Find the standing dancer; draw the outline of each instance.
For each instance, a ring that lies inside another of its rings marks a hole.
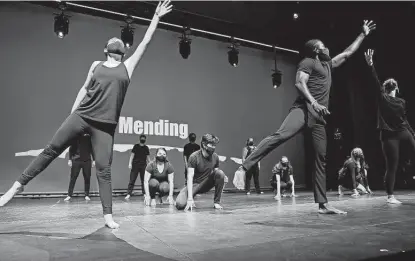
[[[187,181],[187,176],[188,162],[189,158],[192,153],[197,151],[200,150],[200,146],[196,143],[196,134],[194,133],[190,133],[188,139],[189,139],[189,143],[188,143],[184,146],[183,153],[183,157],[185,165],[185,185]]]
[[[305,52],[306,58],[301,61],[298,66],[295,85],[301,94],[296,101],[278,131],[262,140],[255,151],[249,156],[236,172],[235,175],[243,174],[269,153],[307,127],[311,132],[315,156],[315,167],[313,171],[314,182],[314,194],[315,202],[319,204],[319,208],[318,212],[322,214],[344,214],[345,212],[336,209],[327,205],[326,188],[326,149],[327,141],[324,116],[329,114],[328,107],[331,82],[331,70],[343,64],[359,47],[364,39],[376,27],[372,22],[364,21],[363,31],[351,45],[344,51],[332,59],[329,55],[329,51],[320,40],[310,40],[305,45]]]
[[[106,61],[95,61],[90,68],[87,79],[78,94],[72,109],[72,113],[67,118],[55,134],[51,141],[42,152],[23,172],[19,178],[0,200],[0,206],[4,206],[8,202],[18,193],[23,191],[23,186],[39,174],[57,157],[64,151],[77,136],[83,133],[89,133],[95,158],[100,197],[102,202],[105,225],[111,228],[119,228],[118,224],[114,222],[112,215],[112,199],[111,170],[114,136],[119,117],[130,80],[134,70],[141,59],[158,25],[159,19],[171,11],[170,0],[158,4],[151,22],[142,41],[132,55],[126,61],[122,62],[125,52],[124,43],[116,37],[109,40],[104,51],[107,57]]]
[[[392,78],[387,80],[382,84],[380,83],[373,62],[373,57],[374,51],[369,49],[365,54],[366,61],[371,68],[373,75],[380,90],[379,94],[378,109],[378,127],[380,130],[380,137],[383,151],[386,163],[386,171],[384,180],[387,194],[388,194],[387,202],[391,204],[401,204],[401,202],[396,199],[393,194],[396,173],[399,161],[399,154],[401,146],[408,147],[413,155],[415,152],[415,145],[414,132],[407,120],[406,115],[406,103],[404,99],[396,97],[396,92],[399,92],[399,88],[397,82]]]
[[[255,187],[257,195],[258,194],[263,194],[263,193],[260,188],[259,182],[260,162],[256,163],[251,169],[246,172],[245,190],[247,195],[250,195],[250,188],[251,178],[253,177]],[[249,155],[255,150],[254,142],[253,138],[249,138],[246,142],[246,146],[243,148],[242,157],[242,162],[244,162]]]

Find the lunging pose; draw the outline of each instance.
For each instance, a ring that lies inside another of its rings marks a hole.
[[[112,201],[111,168],[113,152],[114,135],[122,107],[132,74],[142,57],[156,29],[160,18],[172,10],[170,0],[166,0],[158,5],[149,27],[142,41],[132,55],[122,63],[125,52],[124,43],[116,37],[109,40],[104,51],[107,57],[107,61],[95,61],[90,68],[86,81],[80,90],[73,106],[72,112],[60,127],[44,150],[23,172],[19,178],[0,200],[0,206],[4,205],[14,197],[17,193],[22,191],[25,185],[44,170],[50,163],[68,147],[75,138],[83,133],[90,133],[93,151],[95,157],[100,196],[102,204],[105,223],[109,228],[119,228],[118,224],[114,222],[112,215]]]
[[[406,103],[404,99],[396,97],[396,93],[399,92],[399,89],[397,81],[393,79],[387,79],[382,85],[380,82],[373,63],[373,57],[374,51],[369,49],[365,54],[366,61],[370,67],[379,89],[378,114],[378,127],[380,130],[380,139],[382,144],[382,148],[386,163],[386,171],[384,180],[387,194],[388,195],[387,202],[391,204],[402,204],[394,196],[394,188],[396,172],[398,168],[399,160],[399,154],[402,147],[409,150],[411,156],[415,156],[415,141],[414,137],[415,133],[408,122],[406,116]]]
[[[346,50],[333,58],[330,58],[329,51],[320,40],[310,40],[305,45],[305,52],[306,58],[301,61],[298,66],[295,86],[299,89],[300,95],[294,105],[280,127],[278,131],[265,138],[258,144],[257,148],[245,161],[234,175],[242,175],[264,157],[276,148],[294,136],[305,128],[309,129],[311,133],[315,155],[315,164],[313,172],[314,182],[314,195],[315,201],[319,206],[319,213],[323,214],[346,213],[327,205],[326,188],[326,150],[327,140],[325,126],[326,122],[324,116],[329,114],[328,108],[330,91],[332,80],[331,71],[345,62],[359,47],[365,38],[376,27],[372,22],[364,21],[362,33],[357,38]]]
[[[227,179],[223,171],[219,169],[219,157],[215,152],[215,148],[219,141],[217,137],[210,134],[207,134],[202,137],[201,144],[201,150],[195,152],[189,157],[188,166],[188,173],[187,184],[180,192],[176,199],[176,208],[179,210],[191,210],[195,206],[193,198],[197,194],[202,194],[207,192],[214,188],[215,188],[214,201],[214,209],[222,209],[220,202],[224,186]]]

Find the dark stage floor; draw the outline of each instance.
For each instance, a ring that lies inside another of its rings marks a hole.
[[[67,204],[63,199],[39,199],[17,198],[4,208],[0,208],[0,261],[53,260],[84,261],[97,260],[101,261],[114,260],[199,260],[308,260],[415,260],[412,252],[415,248],[415,192],[401,191],[398,197],[405,204],[398,206],[386,205],[383,192],[378,191],[372,196],[364,196],[354,199],[349,196],[337,197],[333,191],[329,193],[332,206],[348,211],[347,215],[338,216],[334,215],[325,216],[317,214],[316,209],[311,192],[300,192],[297,199],[286,198],[280,203],[275,201],[270,193],[247,196],[243,194],[229,193],[223,195],[223,203],[225,210],[215,212],[212,208],[212,193],[196,197],[196,203],[199,208],[191,213],[180,212],[168,205],[161,205],[156,208],[144,207],[142,197],[134,197],[126,203],[121,196],[114,199],[114,208],[115,218],[121,225],[120,229],[112,231],[102,226],[101,206],[98,198],[94,197],[91,202],[86,202],[80,197]]]

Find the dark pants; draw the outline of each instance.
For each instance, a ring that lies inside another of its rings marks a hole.
[[[250,191],[251,179],[253,177],[255,188],[257,193],[261,192],[260,191],[259,178],[259,169],[258,165],[256,165],[254,166],[246,172],[246,177],[245,188],[246,192],[248,192]]]
[[[302,108],[293,108],[289,113],[283,122],[278,131],[270,135],[261,141],[255,150],[250,154],[242,165],[245,170],[248,170],[256,164],[272,151],[304,129],[306,128],[307,118],[307,111]],[[327,203],[326,190],[326,173],[325,169],[326,165],[326,152],[327,140],[325,126],[318,123],[316,123],[307,128],[311,133],[311,134],[315,157],[315,161],[313,175],[314,180],[313,184],[315,203]]]
[[[286,182],[282,181],[280,181],[280,188],[283,190],[291,189],[292,187],[292,182],[290,181]],[[275,191],[276,190],[278,189],[278,184],[276,180],[271,180],[271,185]]]
[[[133,161],[132,167],[130,173],[130,178],[128,186],[128,190],[127,194],[130,195],[132,195],[136,180],[137,180],[138,174],[140,174],[141,186],[143,196],[145,194],[144,187],[144,178],[146,166],[145,164],[135,163]]]
[[[19,177],[18,182],[25,185],[49,166],[50,163],[57,157],[77,138],[83,133],[89,133],[91,137],[92,149],[95,156],[96,169],[99,186],[99,191],[104,214],[112,214],[112,195],[111,172],[111,168],[113,153],[113,144],[116,125],[112,124],[101,123],[83,118],[78,115],[73,113],[64,121],[42,153],[35,158]]]
[[[206,179],[199,183],[193,183],[193,198],[197,194],[208,193],[214,186],[215,190],[214,199],[214,203],[220,204],[220,202],[224,186],[224,181],[225,175],[222,170],[216,170],[211,173]],[[182,210],[187,206],[188,193],[187,186],[182,189],[176,199],[176,207],[178,210]]]
[[[169,188],[169,183],[166,181],[159,182],[158,180],[153,178],[149,180],[149,190],[151,199],[154,199],[157,192],[158,194],[159,192],[159,196],[162,197],[168,194],[169,194],[170,189]]]
[[[386,171],[384,179],[386,190],[388,195],[393,195],[393,192],[395,183],[396,173],[398,168],[399,160],[399,154],[401,151],[401,149],[407,150],[410,154],[411,157],[415,156],[415,140],[411,133],[407,130],[397,132],[390,132],[382,131],[381,134],[382,149],[383,151],[386,163]]]
[[[92,163],[90,160],[88,161],[73,160],[72,163],[71,171],[70,176],[70,180],[68,192],[68,196],[72,197],[74,188],[81,169],[84,177],[84,184],[85,196],[89,196],[90,187],[90,183],[91,173]]]

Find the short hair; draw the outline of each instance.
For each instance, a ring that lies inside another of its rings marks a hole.
[[[188,137],[190,141],[194,142],[196,139],[196,134],[194,133],[190,133]]]
[[[142,134],[141,136],[140,134],[140,139],[143,138],[147,139],[145,138],[147,138],[146,135]]]
[[[398,84],[396,80],[392,78],[385,80],[384,83],[382,85],[383,88],[386,93],[389,93],[394,90],[398,87]]]
[[[255,140],[251,137],[247,139],[246,144],[248,146],[249,141],[252,140],[254,141]]]
[[[312,58],[315,57],[315,49],[318,43],[322,41],[318,39],[313,39],[311,40],[310,40],[305,43],[303,53],[304,51],[304,56],[308,58]]]
[[[210,144],[217,145],[219,142],[219,138],[214,135],[210,134],[207,134],[203,135],[201,140],[201,144]]]

